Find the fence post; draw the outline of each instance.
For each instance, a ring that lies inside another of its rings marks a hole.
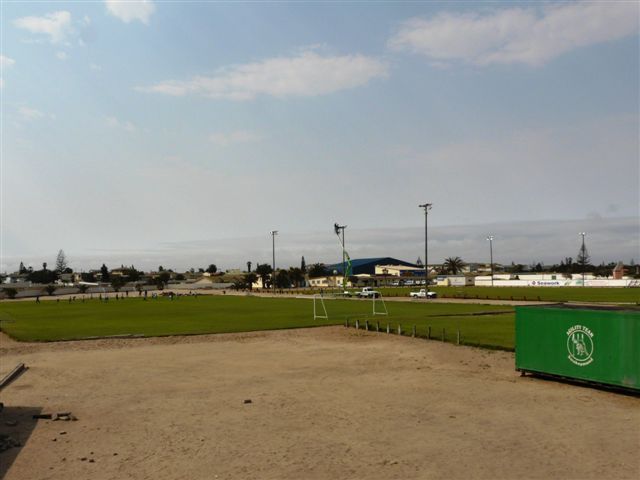
[[[345,328],[348,328],[349,326],[349,320],[350,319],[346,318],[345,323]]]
[[[416,325],[413,325],[412,332],[412,337],[415,337],[416,335]]]
[[[380,326],[379,321],[376,321],[376,332],[379,332],[380,330]]]
[[[457,344],[460,345],[460,331],[458,328],[457,333]]]
[[[428,326],[428,331],[427,338],[430,339],[431,339],[431,326]]]
[[[368,331],[369,331],[369,327],[368,320],[365,320],[365,330]]]
[[[360,320],[356,319],[355,324],[355,328],[358,329],[359,329],[359,321]]]
[[[387,322],[386,331],[386,333],[389,334],[390,332],[390,326]]]
[[[402,335],[402,328],[400,324],[398,324],[398,335]]]

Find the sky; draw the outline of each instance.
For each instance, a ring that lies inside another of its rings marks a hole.
[[[0,7],[1,192],[0,271],[15,271],[20,260],[37,267],[63,249],[75,270],[134,263],[137,268],[197,268],[213,263],[225,269],[271,261],[271,230],[276,230],[277,265],[298,265],[303,254],[307,263],[340,261],[341,250],[332,228],[335,222],[346,225],[347,248],[352,258],[391,256],[411,261],[424,256],[424,213],[417,205],[429,202],[429,263],[457,255],[470,262],[488,261],[487,235],[494,235],[494,260],[503,263],[554,263],[577,254],[584,231],[593,263],[640,260],[640,94],[639,3],[634,2],[217,2],[1,2]]]

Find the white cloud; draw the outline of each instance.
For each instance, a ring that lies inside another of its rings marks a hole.
[[[65,43],[68,35],[72,33],[71,20],[71,13],[67,11],[58,11],[39,17],[34,16],[18,18],[13,23],[16,27],[27,30],[32,33],[47,35],[50,42],[54,44]]]
[[[131,1],[109,0],[104,0],[109,13],[126,23],[130,23],[132,21],[137,20],[148,25],[150,16],[155,12],[155,5],[151,0]]]
[[[213,98],[220,98],[234,100],[248,100],[260,95],[269,95],[280,98],[295,96],[317,96],[363,85],[373,78],[387,76],[387,66],[379,60],[361,55],[331,56],[322,56],[309,50],[293,57],[278,57],[264,60],[260,62],[238,65],[220,69],[213,76],[199,76],[186,81],[172,80],[159,83],[149,87],[139,87],[141,91],[180,96],[188,94],[195,94]]]
[[[430,19],[412,18],[404,23],[397,34],[389,40],[389,46],[395,49],[409,51],[424,55],[436,61],[460,61],[478,65],[521,63],[534,66],[542,64],[564,53],[577,48],[614,40],[638,33],[640,8],[636,2],[582,2],[547,6],[541,10],[530,8],[512,8],[499,10],[486,14],[442,13]]]
[[[23,120],[28,121],[33,120],[37,120],[46,117],[46,114],[36,109],[24,106],[18,107],[18,113]]]
[[[68,57],[67,53],[63,51],[58,51],[57,53],[56,51],[56,56],[58,59],[63,61],[67,59]]]
[[[235,144],[256,142],[262,140],[263,136],[257,133],[243,130],[234,131],[225,133],[214,133],[209,136],[210,141],[216,145],[224,147]]]
[[[106,117],[105,122],[106,126],[110,128],[122,129],[130,133],[136,132],[137,128],[133,123],[129,121],[121,121],[114,117]]]
[[[7,68],[11,67],[15,64],[15,60],[0,54],[0,66],[3,68]]]

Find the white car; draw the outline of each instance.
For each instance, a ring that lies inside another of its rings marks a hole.
[[[432,291],[428,291],[425,289],[420,289],[420,291],[416,292],[410,292],[410,297],[417,298],[431,298],[429,299],[437,298],[437,293]]]
[[[380,292],[374,290],[370,287],[364,287],[361,291],[356,294],[357,297],[362,298],[376,298],[380,297]]]

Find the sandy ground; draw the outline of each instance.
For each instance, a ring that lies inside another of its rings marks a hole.
[[[19,439],[24,445],[0,454],[0,475],[8,479],[183,479],[272,478],[293,479],[530,478],[597,479],[640,478],[640,398],[528,377],[521,378],[514,370],[513,354],[331,327],[301,330],[154,339],[106,340],[44,344],[19,344],[0,337],[1,374],[22,360],[30,369],[0,394],[6,408],[0,416],[0,432]],[[31,420],[32,413],[72,411],[79,421]]]

